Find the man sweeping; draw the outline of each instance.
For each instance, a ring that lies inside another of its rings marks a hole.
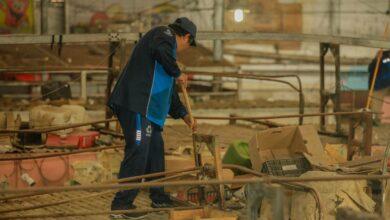
[[[195,39],[197,30],[196,25],[186,17],[180,17],[173,24],[154,28],[145,34],[136,45],[129,60],[119,78],[107,104],[117,117],[122,128],[126,143],[124,156],[119,173],[119,178],[124,178],[165,171],[164,144],[161,133],[168,114],[175,119],[183,119],[186,124],[194,130],[196,129],[196,121],[192,120],[180,100],[175,87],[175,78],[178,83],[187,84],[187,78],[181,72],[176,62],[176,53],[196,45]],[[133,203],[139,190],[124,190],[116,193],[111,205],[111,210],[129,210],[137,208]],[[150,188],[151,207],[156,208],[165,208],[174,206],[172,201],[162,187]],[[118,215],[110,215],[114,218],[142,219],[146,214],[139,213]]]

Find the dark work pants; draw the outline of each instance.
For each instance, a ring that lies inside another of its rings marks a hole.
[[[121,164],[118,178],[123,178],[158,172],[162,172],[165,171],[164,153],[164,144],[161,133],[161,128],[153,124],[139,113],[128,111],[121,108],[116,108],[113,112],[116,114],[122,128],[126,143],[125,147],[124,158]],[[112,202],[111,207],[112,210],[117,210],[128,209],[133,202],[138,193],[138,188],[133,190],[126,190],[117,192]],[[164,193],[164,188],[160,187],[158,188],[150,188],[150,197],[152,201],[159,202],[159,199],[163,197]]]

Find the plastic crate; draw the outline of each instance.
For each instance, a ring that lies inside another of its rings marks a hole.
[[[280,159],[267,161],[263,163],[262,170],[263,173],[266,173],[270,175],[277,176],[299,176],[304,173],[312,169],[310,164],[308,160],[303,157],[299,157],[301,158]]]

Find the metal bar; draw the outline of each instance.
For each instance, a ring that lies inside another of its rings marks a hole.
[[[23,156],[13,157],[9,156],[6,158],[0,158],[0,161],[20,160],[33,159],[35,159],[60,156],[75,154],[89,152],[93,152],[111,149],[123,148],[125,146],[123,145],[112,145],[114,146],[97,147],[93,148],[89,148],[77,150],[66,152],[53,153],[49,153],[37,155],[33,155]]]
[[[349,128],[348,141],[347,158],[348,162],[350,160],[352,160],[353,152],[354,143],[355,133],[355,124],[356,122],[354,117],[350,117],[349,122]]]
[[[119,214],[141,213],[161,212],[162,211],[184,210],[195,209],[200,209],[203,207],[196,206],[190,206],[192,207],[187,207],[165,208],[152,208],[146,209],[126,210],[104,211],[96,211],[81,212],[69,213],[63,212],[59,213],[41,214],[18,215],[12,216],[1,216],[0,219],[27,219],[40,218],[38,219],[47,218],[51,218],[72,217],[79,216],[98,215]]]
[[[335,62],[335,83],[334,108],[334,112],[338,112],[341,111],[340,95],[341,91],[341,87],[340,68],[340,46],[338,45],[333,44],[332,46],[331,44],[331,51],[333,55]],[[337,115],[336,116],[336,133],[341,133],[341,117]]]
[[[290,115],[268,116],[254,116],[256,117],[251,116],[245,117],[247,116],[226,117],[222,116],[195,116],[193,117],[199,120],[230,120],[234,119],[239,120],[251,120],[274,119],[286,118],[315,117],[320,116],[343,115],[356,115],[363,114],[362,112],[335,112],[331,113],[320,113],[300,114]],[[113,121],[117,121],[116,117],[111,119],[108,119],[90,122],[82,123],[78,123],[62,126],[55,126],[37,129],[23,129],[19,130],[5,129],[0,129],[0,134],[3,133],[44,133],[72,128],[85,126],[88,125],[108,122]],[[371,112],[365,112],[364,114],[382,114],[383,113]]]
[[[47,34],[48,28],[48,0],[40,0],[40,4],[41,14],[40,18],[41,28],[40,34]]]
[[[27,72],[30,74],[52,73],[57,73],[62,74],[67,73],[67,74],[71,73],[78,74],[82,71],[88,71],[91,73],[97,73],[106,74],[108,71],[107,67],[98,67],[100,66],[93,67],[89,67],[75,66],[69,67],[49,66],[45,66],[44,70],[42,67],[26,66],[15,66],[13,67],[0,68],[0,72],[16,73],[20,73],[24,74]]]
[[[308,55],[290,54],[280,54],[269,52],[256,51],[242,50],[229,49],[224,51],[226,52],[224,53],[237,56],[246,57],[255,57],[268,59],[285,60],[301,62],[312,63],[319,63],[318,57]],[[372,58],[348,58],[344,57],[342,58],[341,59],[341,63],[345,64],[356,65],[367,65],[371,62]],[[325,58],[325,63],[328,64],[332,64],[335,62],[331,59],[327,58]]]
[[[81,127],[94,124],[104,123],[113,121],[117,121],[117,119],[115,118],[110,118],[112,119],[107,119],[94,121],[81,123],[77,123],[65,125],[53,126],[41,128],[33,129],[25,129],[21,130],[15,129],[0,129],[0,134],[3,133],[44,133],[61,130],[72,128]]]
[[[87,72],[85,71],[81,71],[80,78],[80,99],[85,100],[83,101],[87,101]]]
[[[322,43],[320,45],[320,109],[320,113],[325,113],[326,102],[325,91],[325,56],[328,50],[328,44]],[[325,117],[320,117],[320,130],[325,131]]]
[[[318,177],[274,177],[252,178],[239,179],[223,180],[188,180],[165,182],[151,182],[135,183],[95,185],[61,186],[63,187],[40,187],[34,188],[12,189],[0,190],[0,194],[7,194],[11,193],[13,194],[30,192],[45,193],[64,192],[73,191],[96,190],[105,190],[109,189],[116,190],[143,189],[152,187],[183,186],[211,185],[230,184],[257,183],[278,183],[311,182],[343,181],[354,180],[383,180],[390,179],[390,175],[350,175],[346,176]]]
[[[237,73],[228,73],[220,72],[222,73],[209,72],[205,72],[201,71],[197,72],[193,71],[189,71],[186,69],[182,72],[194,73],[197,75],[209,75],[213,76],[230,77],[238,78],[253,79],[260,80],[277,82],[289,85],[289,86],[295,90],[295,91],[300,92],[298,88],[289,82],[287,81],[276,79],[274,78],[276,77],[264,77],[256,76],[255,74],[245,73],[235,74]]]
[[[114,182],[120,182],[118,183],[128,182],[130,178],[132,181],[135,180],[139,180],[145,178],[157,177],[170,174],[176,174],[176,175],[171,176],[153,180],[153,182],[160,182],[179,177],[191,174],[195,172],[199,172],[199,168],[191,168],[189,169],[185,169],[167,172],[163,172],[151,174],[132,177],[128,178],[120,179],[115,180]],[[79,200],[82,200],[103,195],[114,192],[112,190],[108,190],[108,191],[97,193],[92,194],[84,196],[67,199],[55,202],[52,202],[43,204],[35,205],[24,207],[14,208],[10,209],[0,210],[0,214],[11,212],[19,211],[23,211],[41,208],[57,205],[63,204]],[[43,195],[41,194],[35,194],[38,195]],[[0,199],[5,200],[1,198],[0,198]]]
[[[151,178],[163,176],[167,175],[171,175],[179,173],[185,173],[186,176],[189,172],[199,172],[200,168],[198,167],[194,167],[192,168],[188,168],[170,171],[161,172],[136,176],[119,179],[103,182],[104,184],[113,183],[124,183],[138,180],[146,178]],[[41,195],[47,193],[29,193],[27,194],[20,195],[16,195],[5,197],[0,197],[0,200],[7,200],[16,199],[33,196]],[[171,179],[173,176],[172,176],[170,176],[159,180],[165,181],[167,179]],[[174,176],[175,177],[177,177],[178,176]]]
[[[315,113],[299,115],[288,115],[272,116],[268,116],[248,117],[238,117],[240,116],[234,117],[212,116],[195,116],[196,119],[201,120],[230,120],[234,119],[239,120],[253,120],[272,119],[288,118],[303,117],[313,117],[322,116],[341,115],[355,115],[364,114],[361,112],[335,112],[333,113]],[[374,114],[378,114],[376,113],[371,113]],[[367,111],[366,114],[368,113]]]
[[[362,142],[363,144],[364,150],[364,154],[368,156],[371,156],[372,135],[373,122],[372,115],[367,113],[366,111],[364,115],[362,115],[364,123],[363,138]]]
[[[108,68],[109,70],[107,79],[107,83],[105,93],[105,103],[108,103],[109,98],[111,94],[112,85],[114,81],[115,78],[113,68],[112,70],[114,63],[114,58],[116,50],[119,44],[119,42],[110,42],[109,47],[110,54],[108,60]],[[108,119],[112,117],[113,115],[109,107],[107,106],[105,106],[105,118]],[[109,126],[109,122],[107,122],[106,121],[105,126],[108,130]]]
[[[294,41],[320,43],[323,42],[328,43],[359,46],[390,49],[390,42],[379,38],[362,38],[339,36],[320,35],[310,34],[277,33],[251,32],[223,32],[214,31],[212,32],[200,32],[196,35],[198,40],[261,40],[284,41]],[[68,43],[87,44],[100,42],[104,43],[112,41],[120,41],[121,38],[132,42],[139,39],[139,33],[103,33],[99,34],[67,34],[63,35],[62,43]],[[51,35],[23,35],[15,34],[13,35],[4,35],[0,36],[0,44],[51,44]]]

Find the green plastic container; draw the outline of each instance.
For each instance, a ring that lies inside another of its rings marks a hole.
[[[224,156],[222,160],[224,164],[231,164],[240,165],[251,169],[252,165],[251,164],[249,153],[249,146],[247,142],[241,141],[236,141],[231,144],[230,145]]]

